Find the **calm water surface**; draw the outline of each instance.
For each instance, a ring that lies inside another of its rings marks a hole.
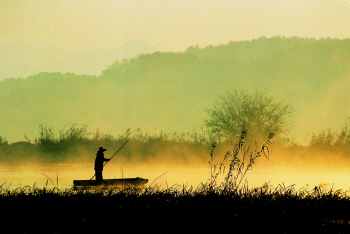
[[[68,188],[72,186],[74,180],[89,180],[94,174],[93,165],[89,164],[63,164],[59,165],[22,167],[0,167],[0,186],[2,183],[4,188],[9,188],[14,189],[22,186],[43,186],[54,187],[58,184],[59,188]],[[112,164],[106,166],[104,170],[104,179],[139,177],[150,179],[148,185],[152,183],[163,187],[172,186],[176,184],[197,187],[200,183],[204,183],[208,181],[210,177],[210,169],[209,165],[194,166],[190,167],[185,166],[149,165],[124,165]],[[278,185],[283,183],[286,187],[292,185],[297,189],[304,187],[312,189],[315,185],[325,184],[328,189],[332,188],[346,190],[350,190],[350,173],[341,173],[336,171],[330,172],[317,171],[310,170],[298,171],[294,169],[264,168],[253,168],[253,170],[247,172],[247,177],[249,188],[260,186],[267,183],[273,187],[277,187]]]

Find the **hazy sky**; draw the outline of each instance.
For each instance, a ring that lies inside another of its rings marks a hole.
[[[279,35],[284,36],[315,37],[350,38],[350,0],[187,0],[46,0],[0,0],[0,45],[16,41],[35,43],[49,43],[68,52],[75,52],[97,48],[114,50],[131,40],[140,39],[157,48],[161,51],[183,51],[190,46],[195,45],[201,46],[225,44],[231,41],[249,40],[263,36],[268,37]]]
[[[0,44],[5,44],[13,41],[34,42],[45,42],[50,43],[59,48],[74,52],[96,48],[115,49],[128,41],[135,39],[141,39],[163,51],[183,51],[189,46],[198,44],[200,46],[224,44],[230,41],[247,40],[263,36],[270,37],[275,35],[309,37],[332,37],[343,38],[350,37],[350,1],[340,0],[211,0],[87,0],[0,0]]]

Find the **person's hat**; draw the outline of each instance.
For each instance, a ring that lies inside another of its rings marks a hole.
[[[102,147],[99,147],[99,151],[102,152],[107,150]]]

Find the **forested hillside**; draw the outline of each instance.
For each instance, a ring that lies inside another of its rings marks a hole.
[[[94,76],[54,73],[41,73],[27,78],[7,79],[0,82],[0,123],[0,136],[7,139],[11,142],[23,140],[25,134],[30,138],[34,138],[40,125],[52,127],[57,129],[74,124],[86,124],[90,130],[100,129],[101,131],[115,135],[129,128],[139,128],[149,132],[165,130],[169,132],[199,130],[202,126],[206,117],[205,108],[210,107],[219,96],[232,89],[245,89],[266,91],[277,99],[293,105],[294,111],[293,131],[298,136],[316,130],[343,126],[346,118],[350,113],[348,105],[350,98],[350,39],[318,39],[273,37],[275,38],[261,38],[250,41],[232,42],[224,45],[201,48],[194,46],[181,53],[163,53],[159,52],[140,56],[131,60],[117,61],[105,70],[101,76]]]

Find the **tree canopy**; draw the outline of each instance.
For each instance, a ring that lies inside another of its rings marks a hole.
[[[288,128],[288,122],[291,112],[291,108],[289,105],[277,102],[271,97],[264,93],[257,91],[254,93],[250,93],[247,91],[241,91],[236,90],[228,92],[217,101],[212,108],[207,109],[210,118],[205,122],[211,133],[217,140],[234,140],[239,138],[244,127],[248,132],[247,139],[250,141],[257,141],[266,140],[271,132],[277,137],[281,137],[283,133],[287,132]]]

